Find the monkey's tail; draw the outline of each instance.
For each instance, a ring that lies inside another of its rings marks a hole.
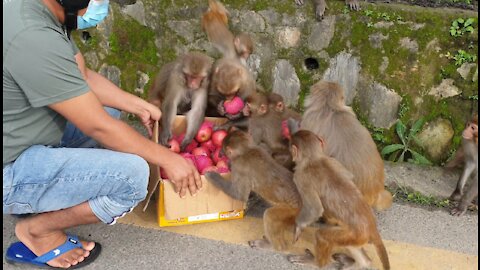
[[[387,209],[391,207],[393,200],[392,194],[388,191],[384,189],[379,193],[375,202],[373,206],[374,206],[375,209],[379,211]]]
[[[377,230],[372,236],[371,239],[372,244],[375,246],[376,250],[382,264],[384,270],[390,270],[390,265],[388,255],[385,247],[380,235],[379,234]]]
[[[218,14],[216,15],[220,17],[226,26],[228,23],[228,17],[229,13],[228,11],[223,4],[215,0],[209,0],[209,11],[207,12]]]

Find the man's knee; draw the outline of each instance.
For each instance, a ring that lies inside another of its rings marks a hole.
[[[128,175],[129,181],[133,190],[132,191],[134,199],[139,202],[146,198],[150,170],[147,162],[142,158],[136,155],[131,154],[127,164],[125,164],[125,170]]]

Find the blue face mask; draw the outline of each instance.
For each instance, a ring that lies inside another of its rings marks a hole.
[[[99,23],[105,18],[108,13],[109,4],[109,0],[91,0],[88,5],[87,9],[84,15],[77,17],[77,29],[84,29],[96,26]]]

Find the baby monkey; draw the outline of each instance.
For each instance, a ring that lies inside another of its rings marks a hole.
[[[351,254],[355,261],[355,266],[361,268],[370,267],[371,261],[361,247],[371,241],[375,247],[384,269],[390,269],[389,259],[381,237],[377,229],[375,217],[370,207],[352,180],[353,176],[342,164],[333,158],[326,156],[323,151],[325,141],[310,131],[300,130],[294,134],[292,129],[291,142],[291,152],[295,165],[294,180],[302,199],[302,208],[296,219],[295,240],[297,240],[302,230],[309,225],[322,217],[325,222],[315,233],[315,258],[308,249],[306,255],[292,255],[288,257],[290,262],[298,264],[315,264],[320,267],[333,266],[332,253],[334,247],[345,247]]]
[[[454,208],[451,212],[452,215],[459,216],[465,213],[468,206],[478,194],[478,117],[476,114],[462,132],[462,145],[455,157],[446,167],[453,167],[457,163],[464,162],[464,168],[455,190],[450,197],[452,200],[459,201],[458,206]],[[474,179],[472,185],[468,191],[464,193],[463,189],[468,179],[473,174]]]

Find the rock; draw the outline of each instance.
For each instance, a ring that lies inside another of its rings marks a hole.
[[[261,57],[256,54],[251,54],[247,60],[247,66],[250,72],[252,73],[255,80],[258,78],[258,74],[263,71],[261,71]]]
[[[250,32],[264,32],[266,27],[265,22],[265,21],[262,16],[253,11],[249,11],[245,12],[240,13],[240,25],[242,25],[242,31],[249,33]]]
[[[137,78],[136,89],[133,91],[140,94],[143,94],[145,85],[149,82],[150,77],[146,74],[140,71],[137,71]]]
[[[383,28],[389,28],[395,24],[392,22],[380,21],[376,23],[373,26],[373,27],[378,29]]]
[[[98,35],[102,37],[99,43],[99,47],[105,50],[106,54],[109,54],[110,49],[109,42],[110,34],[111,34],[114,22],[115,16],[113,12],[111,5],[109,8],[109,15],[105,17],[105,19],[99,23],[96,27],[97,32],[98,30]]]
[[[345,93],[345,101],[347,105],[351,104],[356,94],[356,90],[360,71],[360,66],[359,59],[346,52],[341,52],[332,59],[330,61],[329,66],[325,72],[323,76],[323,80],[331,81],[339,83],[344,89]]]
[[[93,70],[96,70],[98,67],[99,63],[99,59],[97,55],[94,51],[90,51],[85,53],[84,54],[85,61],[89,67]]]
[[[375,127],[386,128],[390,128],[397,120],[399,106],[402,100],[402,97],[392,90],[381,84],[374,81],[373,83],[366,85],[366,87],[359,90],[360,109],[367,117],[370,123],[372,123]]]
[[[258,12],[264,19],[267,25],[272,26],[279,25],[281,20],[281,15],[277,12],[271,9],[267,9],[269,10],[262,10]]]
[[[470,73],[471,69],[476,67],[476,64],[472,63],[463,63],[458,69],[457,67],[457,71],[461,76],[465,81]]]
[[[380,73],[382,73],[383,74],[388,67],[389,63],[389,61],[388,57],[384,56],[382,58],[382,63],[379,68]]]
[[[284,27],[280,29],[278,29],[276,34],[278,43],[281,48],[289,48],[298,46],[300,39],[300,37],[301,33],[299,29],[295,27]]]
[[[296,106],[298,101],[298,95],[300,91],[300,82],[294,68],[287,60],[281,59],[276,62],[272,75],[273,79],[272,91],[279,94],[283,96],[286,106]]]
[[[457,87],[453,85],[454,81],[453,79],[443,79],[440,85],[436,87],[433,87],[428,93],[428,94],[433,96],[438,100],[458,95],[462,92],[457,88]]]
[[[386,36],[381,33],[373,33],[375,34],[371,34],[368,38],[373,48],[381,48],[382,46],[382,41],[388,39],[389,35],[386,35]]]
[[[126,14],[130,16],[141,24],[145,26],[147,26],[145,16],[145,11],[143,2],[139,0],[137,0],[134,4],[125,6],[120,10],[125,14]]]
[[[431,158],[435,160],[439,160],[445,152],[450,144],[451,140],[454,135],[454,131],[450,122],[450,121],[440,118],[439,118],[431,122],[425,124],[423,129],[417,136],[419,146],[421,146]]]
[[[472,81],[475,82],[478,80],[478,67],[477,67],[473,76]]]
[[[190,43],[194,41],[194,35],[192,23],[188,21],[177,21],[169,20],[167,23],[168,27],[178,35],[186,40],[186,42]]]
[[[317,22],[313,23],[313,25],[310,36],[308,38],[307,44],[308,48],[314,51],[319,51],[323,49],[328,47],[334,34],[335,30],[335,16],[326,16],[321,22]]]
[[[407,49],[412,53],[417,53],[419,48],[418,45],[417,41],[411,39],[407,37],[405,37],[400,40],[400,46]]]
[[[121,87],[121,83],[120,79],[121,71],[118,67],[114,66],[110,66],[106,64],[104,64],[100,67],[99,72],[99,73],[106,77],[108,79],[113,83],[119,87]]]

